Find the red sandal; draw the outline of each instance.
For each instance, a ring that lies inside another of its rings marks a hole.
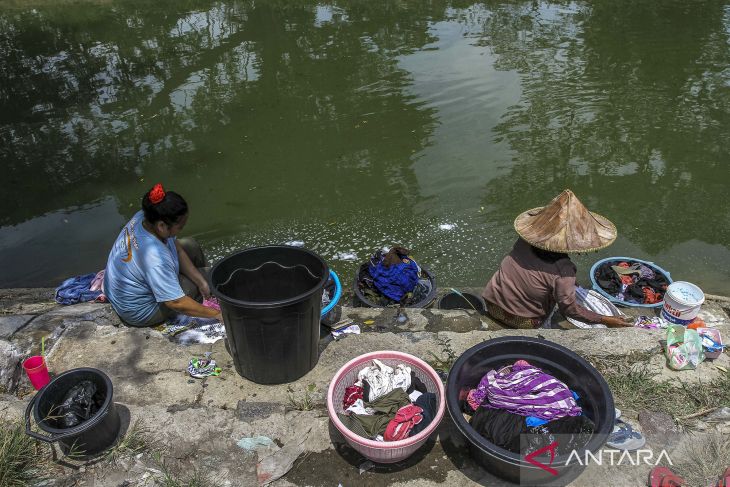
[[[666,467],[661,467],[657,466],[652,469],[649,475],[649,487],[682,487],[686,485],[684,479],[678,476]]]

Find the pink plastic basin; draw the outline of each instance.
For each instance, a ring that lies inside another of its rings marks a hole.
[[[382,463],[393,463],[401,461],[407,458],[423,445],[438,426],[443,417],[445,409],[445,390],[443,384],[434,369],[422,360],[409,354],[393,351],[376,351],[359,356],[344,365],[334,376],[329,386],[327,397],[328,412],[330,419],[343,436],[349,445],[365,457],[375,462]],[[431,424],[418,434],[403,440],[388,442],[379,442],[362,437],[349,430],[337,417],[337,413],[344,413],[342,406],[345,388],[353,385],[357,378],[357,373],[363,368],[371,364],[373,359],[377,359],[392,367],[400,363],[410,366],[415,375],[424,383],[429,392],[435,393],[437,397],[438,408],[434,419]]]

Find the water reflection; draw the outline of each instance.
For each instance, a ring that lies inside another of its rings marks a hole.
[[[355,167],[359,176],[385,177],[387,193],[408,193],[413,186],[399,163],[421,148],[433,123],[431,110],[422,109],[401,92],[409,74],[397,68],[394,57],[427,43],[427,9],[405,13],[395,6],[368,4],[325,7],[310,3],[267,2],[219,3],[191,2],[163,2],[140,9],[135,4],[104,5],[69,13],[55,9],[7,14],[2,17],[4,51],[0,70],[8,81],[1,87],[3,163],[9,169],[9,188],[0,197],[4,205],[28,191],[59,191],[79,183],[152,174],[190,171],[198,173],[232,171],[234,178],[244,175],[255,187],[263,172],[268,180],[282,176],[302,178],[301,185],[315,185],[328,168],[345,178]],[[65,203],[47,200],[4,214],[2,224],[14,223]],[[98,194],[115,193],[121,201],[137,200],[139,188],[105,188]],[[219,199],[235,195],[238,204],[248,204],[237,186]],[[315,171],[310,170],[314,160],[322,166]],[[220,140],[226,140],[226,151],[221,151]],[[64,202],[76,202],[75,193]]]
[[[673,1],[659,4],[599,1],[586,4],[551,5],[543,3],[505,6],[493,5],[493,15],[485,25],[481,42],[494,48],[500,68],[519,71],[523,90],[521,102],[512,107],[495,131],[497,140],[507,140],[516,153],[510,171],[485,185],[484,200],[497,218],[507,220],[525,207],[540,205],[566,186],[574,189],[590,206],[617,222],[620,237],[615,245],[599,254],[579,259],[585,269],[598,257],[610,255],[634,255],[655,260],[672,270],[675,278],[697,281],[711,291],[728,293],[727,278],[730,274],[730,253],[726,244],[730,241],[730,203],[724,195],[729,181],[729,91],[728,9],[725,2],[709,1],[689,4]]]
[[[99,271],[103,266],[98,262],[105,262],[109,246],[120,228],[126,221],[118,212],[116,202],[110,197],[91,204],[55,211],[14,226],[7,226],[0,228],[0,268],[2,272],[2,284],[7,287],[24,287],[49,283],[57,284],[69,277],[68,270],[73,268],[76,275]],[[99,245],[101,235],[103,244]]]
[[[414,9],[386,2],[324,6],[311,2],[186,2],[161,2],[141,8],[133,3],[11,11],[1,15],[0,72],[7,81],[0,88],[0,122],[1,160],[8,174],[0,199],[4,209],[0,224],[13,225],[52,210],[113,195],[123,216],[135,211],[142,191],[158,179],[187,196],[197,216],[189,226],[189,232],[224,237],[239,227],[282,218],[322,216],[329,218],[364,207],[390,208],[408,214],[418,191],[409,158],[423,149],[435,125],[434,112],[408,94],[409,73],[398,66],[397,59],[429,42],[428,19],[443,15],[444,5],[425,4]],[[107,235],[99,235],[95,242],[106,247]]]
[[[527,202],[538,205],[567,186],[619,223],[620,233],[654,255],[680,242],[695,238],[711,243],[728,243],[730,203],[724,195],[728,181],[728,166],[730,98],[728,94],[728,19],[723,2],[695,2],[691,8],[684,3],[598,2],[587,5],[570,4],[545,16],[545,4],[496,7],[486,25],[483,41],[493,47],[503,69],[515,69],[520,73],[523,90],[522,100],[512,108],[494,132],[516,151],[513,168],[507,175],[489,183],[484,198],[502,218],[515,214]]]
[[[363,257],[372,247],[396,240],[416,248],[445,283],[481,285],[514,239],[510,222],[525,207],[541,204],[567,186],[619,225],[620,239],[609,251],[656,259],[684,279],[700,274],[712,290],[730,293],[730,205],[724,191],[729,182],[730,92],[730,9],[727,1],[596,2],[332,2],[163,0],[155,3],[122,2],[110,4],[24,6],[0,12],[0,162],[5,170],[0,193],[0,225],[4,231],[29,220],[41,225],[45,214],[102,200],[115,207],[114,226],[135,211],[141,193],[158,179],[186,196],[194,213],[186,232],[199,236],[218,255],[235,246],[300,239],[336,261]],[[102,266],[111,232],[90,221],[82,230],[93,266]],[[0,253],[0,261],[30,262],[37,253],[10,242]],[[79,272],[61,258],[47,276]],[[17,282],[19,270],[14,277],[0,276],[0,285]],[[63,238],[59,247],[70,253],[75,247]]]

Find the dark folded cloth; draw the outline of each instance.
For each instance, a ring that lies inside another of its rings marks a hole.
[[[427,392],[418,397],[414,404],[422,408],[422,412],[421,414],[423,418],[421,422],[415,425],[411,431],[410,436],[416,435],[427,428],[431,424],[434,419],[438,409],[438,403],[436,394]]]
[[[551,421],[544,425],[528,428],[524,453],[532,452],[548,446],[554,442],[557,442],[557,454],[564,455],[569,455],[573,450],[577,450],[584,447],[590,439],[594,430],[594,423],[584,415],[579,416],[567,417]]]
[[[610,261],[601,265],[596,269],[594,277],[597,283],[604,291],[613,296],[624,301],[642,304],[653,304],[646,301],[650,301],[656,302],[662,299],[669,283],[663,274],[651,272],[651,269],[640,266],[642,270],[641,276],[634,275],[632,283],[628,285],[624,291],[622,286],[621,275],[614,270]],[[653,292],[650,299],[647,300],[647,293],[643,290],[646,287],[650,288]]]
[[[594,428],[593,422],[585,416],[570,416],[554,420],[540,426],[528,427],[524,416],[513,414],[503,410],[480,407],[474,414],[471,421],[472,427],[483,437],[490,442],[500,447],[516,453],[528,453],[540,449],[558,441],[558,454],[568,454],[574,449],[578,449],[584,446],[590,438]],[[525,435],[524,440],[521,451],[521,435]]]
[[[411,371],[411,385],[406,391],[407,394],[410,394],[415,391],[418,391],[424,394],[428,392],[427,388],[423,382],[416,376],[415,372]]]
[[[520,449],[520,435],[527,433],[527,426],[525,421],[525,417],[513,414],[504,410],[479,407],[472,417],[471,422],[471,426],[483,437],[490,442],[500,447],[514,452],[519,453]]]

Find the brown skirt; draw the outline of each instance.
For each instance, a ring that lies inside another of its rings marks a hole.
[[[491,317],[508,327],[519,329],[532,329],[539,328],[543,320],[520,317],[512,314],[506,311],[497,305],[494,304],[487,301],[486,303],[488,312]]]

